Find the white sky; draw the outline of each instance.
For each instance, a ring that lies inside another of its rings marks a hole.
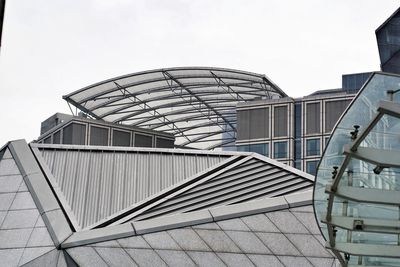
[[[93,83],[124,74],[156,68],[183,66],[211,66],[231,68],[265,74],[289,95],[295,97],[309,94],[318,89],[341,88],[341,74],[379,70],[379,59],[374,30],[385,21],[398,7],[398,0],[216,0],[87,0],[83,1],[61,0],[7,0],[3,33],[3,42],[0,53],[0,148],[6,141],[23,138],[29,142],[39,136],[41,122],[56,112],[71,113],[61,96]]]

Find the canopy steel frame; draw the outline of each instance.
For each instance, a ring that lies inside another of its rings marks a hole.
[[[202,149],[211,149],[220,147],[227,143],[233,143],[236,138],[236,104],[261,98],[266,99],[288,97],[283,91],[264,75],[244,71],[221,68],[197,67],[184,67],[182,68],[170,68],[153,70],[130,74],[110,79],[88,86],[63,97],[66,101],[94,118],[115,123],[119,123],[152,129],[158,129],[162,128],[166,131],[174,134],[177,139],[176,145],[193,145],[197,143]],[[199,142],[210,136],[221,134],[225,133],[220,143],[207,146],[205,142]],[[198,129],[200,133],[196,136],[192,131],[189,137],[184,134],[189,129]],[[219,129],[218,131],[214,126],[213,133],[207,127],[216,125]],[[207,119],[210,123],[205,123],[201,118]],[[183,121],[187,121],[187,125],[183,126]]]
[[[339,169],[334,174],[332,183],[327,185],[325,191],[329,195],[326,216],[321,221],[327,225],[329,239],[327,245],[338,258],[343,266],[348,266],[348,258],[343,258],[342,253],[346,255],[381,257],[394,257],[400,255],[400,234],[399,237],[399,245],[395,246],[381,245],[356,244],[351,242],[336,242],[336,229],[338,228],[349,231],[384,233],[399,234],[399,229],[400,221],[377,220],[375,219],[350,217],[347,216],[347,203],[343,201],[344,209],[346,209],[344,216],[336,216],[332,215],[335,198],[340,198],[361,203],[365,203],[400,207],[400,196],[398,191],[366,188],[358,188],[354,187],[350,184],[349,186],[339,185],[341,179],[347,168],[349,163],[352,158],[358,159],[373,164],[380,164],[387,168],[399,167],[399,154],[392,151],[380,149],[360,147],[360,145],[385,114],[392,117],[400,118],[400,104],[394,102],[384,101],[380,101],[377,109],[377,113],[363,131],[359,133],[355,139],[349,144],[344,147],[344,152],[345,157]],[[349,225],[353,222],[353,226]]]

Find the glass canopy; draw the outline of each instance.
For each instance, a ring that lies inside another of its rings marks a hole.
[[[136,73],[114,78],[87,87],[62,97],[67,101],[82,111],[97,119],[171,133],[176,137],[175,145],[206,149],[210,149],[233,146],[236,139],[236,103],[251,101],[257,99],[265,99],[285,97],[287,95],[283,91],[264,75],[230,69],[198,67],[186,67],[184,68],[168,68]]]
[[[377,72],[370,77],[338,122],[320,161],[317,172],[314,190],[314,206],[318,223],[329,247],[340,260],[343,266],[400,266],[400,132],[400,76]]]

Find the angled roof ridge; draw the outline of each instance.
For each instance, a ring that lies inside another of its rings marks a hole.
[[[72,235],[74,230],[56,196],[50,184],[42,170],[37,160],[30,147],[24,139],[9,142],[1,149],[8,148],[21,174],[29,192],[32,197],[36,207],[42,217],[48,231],[55,246],[59,247],[62,242]]]
[[[196,155],[227,156],[243,155],[246,156],[252,154],[252,152],[223,151],[217,151],[194,149],[190,149],[168,148],[160,148],[138,147],[132,147],[110,146],[105,146],[83,145],[77,145],[55,144],[49,144],[33,143],[29,143],[33,147],[48,149],[75,150],[108,151],[133,152],[137,152],[163,154],[167,153],[170,154],[192,154]]]
[[[104,228],[88,230],[75,233],[62,243],[61,248],[67,248],[85,245],[119,238],[145,234],[207,223],[216,222],[223,220],[230,219],[286,209],[308,205],[312,204],[312,190],[308,190],[300,193],[296,193],[285,196],[248,201],[243,203],[223,206],[219,207],[196,211],[165,216],[141,221],[129,222]]]

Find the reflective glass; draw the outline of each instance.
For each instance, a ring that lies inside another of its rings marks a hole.
[[[357,136],[367,129],[369,132],[358,148],[378,149],[382,153],[386,151],[400,151],[400,119],[385,114],[373,128],[366,129],[377,113],[377,109],[381,100],[390,101],[390,96],[386,91],[400,89],[400,76],[381,73],[374,73],[372,77],[359,93],[347,109],[334,130],[322,156],[317,171],[314,192],[314,205],[318,223],[325,217],[328,205],[328,195],[325,191],[327,186],[333,183],[334,167],[340,167],[345,162],[349,162],[343,166],[344,173],[339,178],[338,190],[349,188],[349,190],[357,189],[357,195],[352,195],[352,200],[342,198],[335,194],[333,199],[332,216],[343,216],[364,219],[375,219],[398,222],[400,213],[398,205],[388,204],[389,196],[400,194],[400,168],[389,167],[379,168],[366,160],[357,159],[353,156],[347,156],[343,154],[343,146],[353,144],[352,136]],[[336,226],[336,242],[365,243],[370,244],[399,245],[399,236],[388,233],[374,233],[366,231],[351,232]],[[370,265],[385,265],[392,266],[394,261],[398,266],[400,261],[379,257],[363,257],[363,264]],[[320,227],[326,239],[329,240],[326,225],[320,223]],[[400,103],[400,92],[393,95],[392,102]],[[381,190],[374,193],[361,193],[368,189]],[[350,257],[349,263],[357,263],[357,257]],[[383,198],[387,203],[375,201],[377,197]],[[366,202],[355,201],[362,198],[370,199]],[[375,158],[371,160],[379,161],[383,158]],[[382,231],[382,227],[378,225],[376,229]]]
[[[288,151],[287,146],[287,142],[285,141],[283,142],[275,142],[274,145],[274,157],[275,159],[282,158],[287,158],[288,155],[287,154]]]
[[[319,155],[320,153],[320,139],[318,138],[314,138],[316,139],[307,139],[306,142],[306,156],[310,156]]]

